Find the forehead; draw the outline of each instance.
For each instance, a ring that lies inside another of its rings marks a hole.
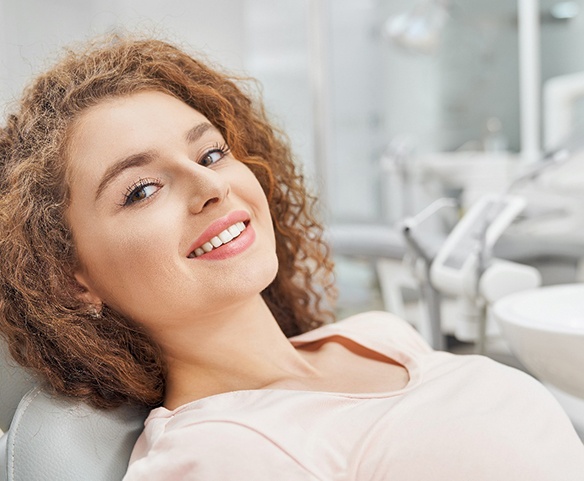
[[[83,173],[97,175],[118,159],[143,151],[156,149],[166,142],[179,140],[194,125],[207,121],[203,115],[180,100],[165,93],[154,91],[145,91],[126,96],[106,99],[82,112],[70,129],[67,153],[68,163],[68,178],[73,180]]]

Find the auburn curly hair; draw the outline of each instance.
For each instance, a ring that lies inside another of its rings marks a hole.
[[[235,156],[253,171],[267,196],[275,230],[279,270],[275,279],[262,294],[285,334],[291,336],[315,328],[333,317],[329,306],[333,298],[332,267],[328,249],[322,239],[322,228],[313,215],[315,199],[306,193],[302,177],[296,169],[285,137],[270,124],[260,101],[254,100],[244,81],[217,71],[166,42],[117,35],[93,42],[76,51],[68,51],[58,64],[37,78],[25,91],[17,112],[9,116],[0,132],[0,329],[15,360],[39,374],[56,392],[79,398],[96,407],[112,408],[125,403],[153,407],[162,404],[165,388],[165,366],[158,347],[141,328],[105,305],[101,318],[92,317],[91,307],[82,301],[81,288],[72,276],[78,262],[71,232],[64,215],[69,203],[69,187],[67,183],[67,149],[73,123],[82,112],[106,99],[148,90],[160,91],[174,96],[203,114],[223,135]]]

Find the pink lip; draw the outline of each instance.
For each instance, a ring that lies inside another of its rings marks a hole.
[[[247,224],[250,219],[249,215],[246,211],[238,210],[230,213],[225,216],[218,219],[211,224],[191,245],[187,253],[187,256],[197,248],[201,247],[205,243],[229,227],[238,222],[243,222]],[[252,227],[249,224],[247,227],[238,238],[204,255],[203,257],[207,257],[216,251],[228,246],[241,237]]]

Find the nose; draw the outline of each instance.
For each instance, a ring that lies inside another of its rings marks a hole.
[[[230,184],[220,173],[210,168],[196,164],[192,166],[192,170],[187,181],[189,185],[189,211],[194,214],[198,214],[213,204],[219,204],[226,198],[230,191]]]

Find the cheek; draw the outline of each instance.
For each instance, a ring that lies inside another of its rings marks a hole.
[[[248,170],[250,176],[248,189],[250,194],[250,202],[256,206],[257,214],[265,224],[273,225],[270,209],[267,197],[259,182],[255,176]]]
[[[79,257],[92,288],[109,305],[115,308],[128,303],[141,302],[144,292],[150,289],[155,277],[159,279],[164,272],[161,266],[166,266],[171,260],[171,254],[168,247],[168,228],[152,229],[152,225],[141,225],[135,226],[127,225],[123,227],[114,226],[88,231],[86,235],[79,239]]]

